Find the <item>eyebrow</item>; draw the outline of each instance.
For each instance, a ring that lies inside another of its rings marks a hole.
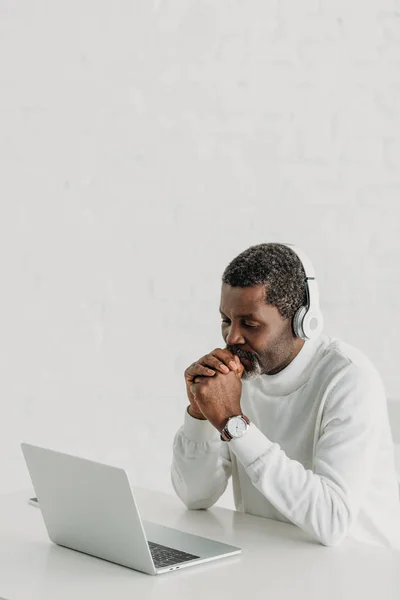
[[[250,319],[259,321],[261,320],[252,313],[247,313],[249,314],[236,315],[240,318],[250,318]],[[220,314],[224,316],[228,316],[220,310],[219,309]]]

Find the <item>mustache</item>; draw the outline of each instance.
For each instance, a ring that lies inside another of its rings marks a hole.
[[[238,348],[234,346],[227,346],[227,348],[232,354],[237,355],[239,359],[244,358],[253,361],[257,357],[256,353],[254,353],[248,352],[240,348]]]

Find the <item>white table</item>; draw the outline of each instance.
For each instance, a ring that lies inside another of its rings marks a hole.
[[[241,555],[158,576],[150,576],[76,552],[56,546],[49,541],[39,509],[26,503],[30,492],[0,496],[0,596],[10,600],[119,600],[167,599],[212,600],[218,598],[277,600],[400,600],[400,553],[353,542],[348,540],[336,548],[326,548],[312,541],[295,526],[239,513],[223,508],[214,508],[207,511],[188,511],[175,496],[136,488],[135,492],[142,515],[146,519],[243,547]]]

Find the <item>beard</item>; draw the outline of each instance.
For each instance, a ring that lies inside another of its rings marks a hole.
[[[242,376],[242,380],[251,380],[255,379],[259,377],[263,374],[261,366],[257,358],[255,360],[250,368],[246,368],[246,365],[245,367]]]
[[[240,348],[234,347],[227,347],[234,355],[238,356],[244,367],[244,370],[242,376],[242,380],[249,380],[257,378],[261,376],[263,372],[263,369],[257,354],[244,351]]]
[[[290,356],[292,351],[292,337],[288,338],[283,334],[269,346],[268,349],[263,350],[258,353],[245,351],[239,346],[226,346],[233,354],[238,356],[244,367],[242,378],[244,380],[251,380],[259,377],[264,374],[269,375],[275,374],[284,368],[290,360]]]

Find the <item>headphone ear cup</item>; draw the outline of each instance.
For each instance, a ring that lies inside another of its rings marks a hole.
[[[313,339],[317,337],[321,333],[323,326],[323,320],[322,313],[318,310],[308,310],[305,315],[302,322],[302,330],[306,339]]]
[[[293,318],[293,331],[296,337],[303,339],[306,339],[304,334],[303,325],[304,318],[307,310],[305,306],[301,306],[295,314]]]

